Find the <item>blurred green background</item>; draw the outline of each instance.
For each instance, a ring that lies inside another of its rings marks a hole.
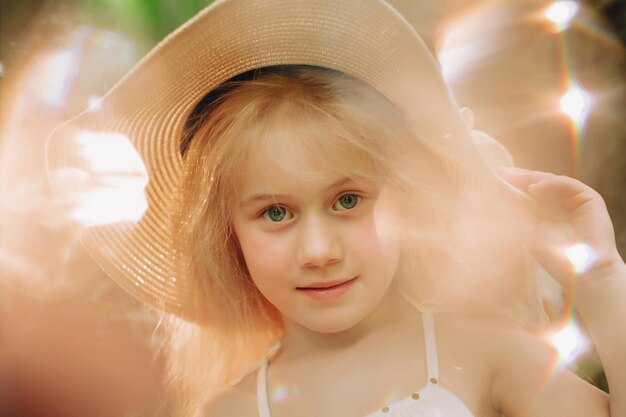
[[[167,416],[167,412],[160,409],[159,361],[153,362],[147,345],[156,323],[143,307],[109,280],[80,248],[64,223],[60,225],[49,205],[43,160],[44,138],[56,125],[83,110],[92,98],[101,96],[162,38],[211,2],[207,0],[1,0],[0,33],[0,53],[3,70],[0,87],[2,102],[0,148],[0,174],[9,175],[11,189],[0,189],[0,228],[10,223],[10,238],[0,248],[25,265],[32,264],[44,271],[42,281],[33,280],[31,270],[9,272],[0,258],[0,343],[15,323],[15,352],[0,348],[0,391],[11,374],[20,377],[24,388],[14,381],[17,404],[36,404],[41,410],[50,409],[65,395],[86,398],[95,411],[89,414],[86,402],[76,415],[125,416]],[[523,17],[510,24],[510,40],[481,34],[491,42],[502,42],[451,84],[460,103],[473,108],[482,129],[501,139],[522,166],[579,176],[603,195],[612,214],[623,256],[626,242],[625,137],[622,82],[625,70],[623,47],[626,42],[626,0],[580,0],[600,24],[593,33],[582,17],[570,34],[556,35]],[[539,0],[390,0],[415,25],[434,49],[441,43],[437,27],[470,5],[493,4],[506,8],[526,4],[539,9],[552,2]],[[558,83],[568,76],[578,77],[592,91],[597,91],[596,111],[590,117],[583,139],[572,136],[570,121],[557,114],[536,114],[545,109],[530,100],[545,92],[558,103]],[[596,356],[590,352],[571,365],[579,375],[607,391],[606,381]],[[561,58],[563,44],[571,48],[574,66],[564,69],[553,63]],[[75,338],[102,356],[76,356],[72,348],[78,343]],[[75,392],[59,375],[78,381],[79,389],[91,384],[98,392]],[[56,292],[57,283],[77,283],[75,288]],[[109,365],[126,362],[133,364],[124,371]],[[42,369],[46,369],[55,377],[43,382]],[[622,42],[617,46],[606,36],[605,30]],[[3,360],[15,367],[12,374],[3,368]],[[54,416],[53,412],[18,415]],[[67,74],[58,74],[58,69],[67,64]],[[3,396],[0,392],[0,413],[3,417]],[[61,80],[62,90],[49,80]],[[52,88],[57,95],[41,96]],[[135,389],[133,398],[127,396],[130,387]],[[99,361],[104,364],[101,369],[91,366]],[[528,46],[528,51],[516,49],[518,45]],[[526,122],[513,127],[511,120]],[[145,377],[141,380],[132,380],[132,375]],[[119,355],[105,356],[118,349]],[[486,73],[490,82],[483,87]],[[49,364],[62,364],[60,370]],[[16,167],[6,168],[9,160]],[[18,311],[20,320],[12,320]]]
[[[212,2],[209,0],[19,0],[2,0],[2,12],[0,34],[2,38],[2,54],[11,56],[18,46],[16,41],[28,27],[33,17],[47,8],[74,9],[83,15],[85,21],[89,21],[128,32],[140,32],[145,35],[154,43],[161,39],[176,27],[183,23],[201,9]],[[608,22],[623,43],[626,43],[626,0],[581,0],[596,9]]]

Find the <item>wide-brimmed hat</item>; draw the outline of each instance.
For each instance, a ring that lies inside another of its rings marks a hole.
[[[178,276],[174,263],[176,254],[171,231],[169,212],[182,171],[180,144],[185,123],[193,110],[206,94],[234,76],[261,67],[296,64],[324,67],[350,74],[375,88],[398,107],[450,157],[464,160],[476,174],[495,177],[478,156],[460,111],[442,77],[437,62],[411,25],[393,8],[383,0],[217,0],[162,41],[117,85],[95,106],[56,129],[49,139],[47,147],[48,172],[55,193],[71,203],[72,213],[81,226],[80,238],[101,267],[122,287],[143,302],[194,321],[186,306],[190,288],[184,276]]]

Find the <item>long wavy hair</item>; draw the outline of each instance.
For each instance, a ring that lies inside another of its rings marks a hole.
[[[281,339],[283,326],[280,314],[262,295],[252,282],[231,224],[232,209],[239,196],[241,174],[251,155],[263,148],[270,150],[281,143],[276,140],[286,133],[315,157],[327,161],[348,177],[382,182],[394,187],[406,196],[406,231],[403,261],[406,279],[401,283],[407,298],[416,306],[444,304],[441,295],[454,289],[454,280],[444,283],[443,276],[462,273],[471,276],[484,275],[484,270],[471,272],[476,267],[475,256],[459,256],[459,241],[468,252],[476,251],[474,240],[457,240],[461,213],[469,212],[464,202],[465,177],[460,166],[441,153],[430,138],[422,136],[402,112],[378,92],[360,80],[336,71],[308,66],[279,66],[247,73],[227,82],[200,103],[190,118],[181,145],[184,161],[184,173],[179,186],[179,197],[173,210],[175,240],[181,254],[180,265],[193,291],[189,306],[203,319],[193,324],[172,316],[166,326],[168,380],[174,396],[178,415],[197,416],[203,404],[231,381],[256,365],[271,344]]]

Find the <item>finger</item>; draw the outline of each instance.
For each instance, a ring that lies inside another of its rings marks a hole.
[[[529,191],[533,194],[537,195],[544,194],[550,194],[559,196],[564,198],[568,198],[588,191],[593,191],[592,189],[577,179],[561,175],[553,175],[548,177],[542,178],[535,182],[529,185]]]
[[[528,170],[516,167],[500,167],[495,170],[502,178],[512,185],[521,190],[527,192],[529,185],[533,184],[544,179],[555,176],[555,174],[545,172]]]
[[[535,198],[544,199],[557,199],[565,209],[572,210],[592,202],[600,205],[604,204],[602,197],[597,192],[580,181],[566,176],[559,176],[555,175],[540,180],[528,186],[528,193]]]

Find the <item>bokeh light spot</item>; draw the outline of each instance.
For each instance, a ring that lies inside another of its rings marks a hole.
[[[560,110],[570,118],[574,123],[582,123],[586,116],[587,111],[589,107],[589,97],[587,93],[579,89],[574,87],[564,94],[561,98],[559,104]]]
[[[555,333],[550,338],[551,342],[558,352],[559,358],[561,362],[566,364],[572,362],[582,351],[586,344],[586,338],[581,333],[574,322],[570,322],[566,327]]]
[[[70,84],[75,75],[78,70],[78,61],[79,57],[73,50],[58,50],[41,57],[41,66],[37,68],[33,68],[33,71],[41,71],[41,68],[45,68],[47,72],[47,77],[33,77],[41,85],[33,86],[33,90],[38,91],[40,99],[50,105],[59,107],[66,104],[66,100]]]
[[[298,389],[293,388],[291,389],[285,386],[277,386],[273,391],[272,396],[273,402],[279,403],[285,401],[289,399],[293,400],[299,397],[299,393]]]
[[[60,195],[66,196],[72,208],[72,217],[84,226],[93,226],[117,222],[138,221],[144,214],[147,208],[145,189],[148,183],[147,171],[139,154],[126,135],[118,133],[109,133],[105,134],[82,131],[73,137],[71,146],[76,150],[79,163],[73,166],[63,166],[56,168],[53,177]]]
[[[88,98],[88,107],[89,111],[94,112],[100,110],[102,106],[100,97],[96,95],[90,95]]]
[[[579,7],[576,1],[568,0],[560,0],[562,1],[557,1],[547,8],[544,14],[546,18],[557,26],[558,28],[563,29],[567,28],[574,17],[578,11]]]
[[[591,247],[585,244],[577,244],[570,247],[565,250],[565,255],[570,262],[573,266],[576,273],[581,273],[586,271],[595,259],[595,254]]]

